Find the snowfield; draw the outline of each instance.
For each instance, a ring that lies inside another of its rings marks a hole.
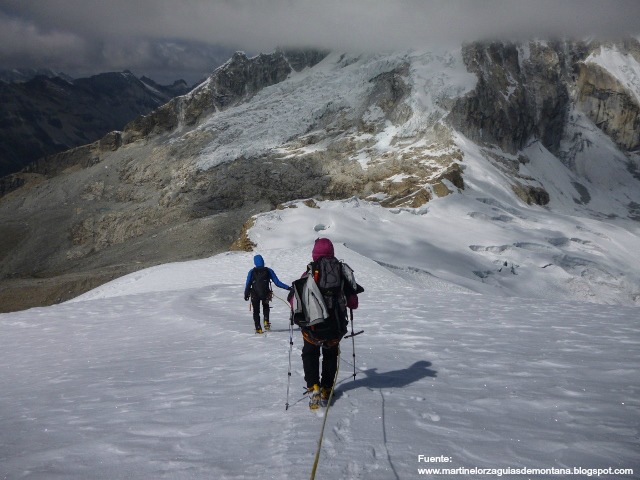
[[[442,220],[456,210],[456,202],[435,203],[428,213],[392,212],[353,199],[345,202],[325,202],[320,209],[291,208],[259,216],[251,235],[268,264],[287,283],[300,276],[310,258],[313,239],[320,233],[334,239],[338,256],[350,264],[366,290],[354,315],[355,329],[366,331],[355,339],[355,380],[352,343],[343,341],[335,404],[330,408],[316,478],[365,479],[421,478],[420,468],[455,468],[457,473],[442,477],[466,478],[463,468],[598,469],[634,469],[634,475],[616,474],[609,478],[638,478],[640,329],[637,306],[608,305],[615,286],[588,293],[597,303],[587,303],[543,288],[528,298],[512,294],[549,276],[542,286],[560,285],[569,275],[560,267],[520,267],[518,274],[494,271],[495,281],[484,282],[473,273],[476,251],[459,252],[453,239],[490,247],[491,230],[475,239],[444,222],[435,233],[427,221],[431,214]],[[290,406],[285,412],[290,335],[285,290],[276,289],[272,313],[273,330],[264,336],[254,335],[249,305],[242,300],[244,279],[252,263],[252,253],[227,253],[202,260],[159,266],[123,277],[62,305],[0,315],[0,478],[50,479],[54,478],[297,479],[310,476],[323,418],[307,408],[300,354],[301,334],[294,330]],[[570,239],[563,229],[568,219],[549,217],[544,225],[539,218],[540,238],[567,238],[553,247],[513,247],[542,262],[565,249],[585,249],[598,256],[596,240],[621,243],[628,231],[583,220],[582,243]],[[494,205],[479,202],[478,215],[489,215]],[[516,227],[500,244],[511,245],[519,231]],[[564,478],[568,476],[531,475],[517,478]],[[476,215],[455,221],[473,224]],[[513,218],[509,226],[522,222],[512,211]],[[441,457],[433,464],[418,459]]]

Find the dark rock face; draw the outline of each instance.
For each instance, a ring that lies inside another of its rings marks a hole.
[[[284,49],[283,53],[293,70],[300,71],[308,67],[313,67],[327,56],[329,52],[322,50],[298,49]]]
[[[456,103],[449,118],[455,126],[472,139],[483,142],[495,144],[510,152],[515,152],[525,144],[531,125],[531,119],[525,112],[525,97],[521,82],[517,81],[521,76],[518,60],[518,53],[515,45],[492,44],[488,45],[475,44],[464,47],[463,57],[468,69],[479,77],[475,91]]]
[[[534,204],[542,206],[547,205],[550,201],[550,197],[548,193],[543,188],[534,186],[527,185],[523,185],[518,183],[518,184],[512,186],[513,191],[522,200],[529,205]]]
[[[474,91],[456,102],[449,117],[453,125],[473,140],[498,146],[509,153],[515,153],[524,147],[531,138],[540,139],[545,147],[553,152],[558,150],[567,116],[570,99],[567,82],[570,75],[564,50],[560,44],[531,44],[527,53],[513,44],[498,43],[484,44],[475,43],[464,47],[463,56],[468,69],[479,77]]]
[[[371,80],[374,85],[368,103],[379,107],[392,123],[400,124],[407,120],[411,113],[411,109],[403,102],[410,93],[410,88],[404,80],[408,74],[409,69],[409,65],[406,64],[401,67],[381,74]]]
[[[475,141],[496,145],[508,152],[515,153],[526,145],[529,140],[538,139],[550,152],[557,153],[564,133],[571,102],[605,133],[625,152],[640,149],[640,101],[611,74],[594,63],[585,61],[590,54],[608,45],[595,42],[588,44],[581,42],[550,42],[546,43],[530,43],[526,48],[507,43],[473,44],[464,47],[463,53],[468,69],[478,76],[478,84],[473,92],[457,101],[449,117],[454,126]],[[640,43],[633,38],[613,45],[640,62]]]
[[[39,76],[27,82],[10,84],[0,82],[0,176],[18,171],[36,159],[98,140],[110,131],[120,130],[130,121],[138,115],[149,113],[176,95],[186,93],[189,89],[182,81],[168,87],[160,86],[148,79],[140,80],[129,72],[100,74],[89,78],[72,80]]]

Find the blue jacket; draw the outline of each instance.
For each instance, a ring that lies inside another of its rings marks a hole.
[[[272,269],[267,267],[270,275],[270,279],[280,288],[288,290],[290,287],[280,281],[275,273]],[[252,277],[253,269],[251,269],[248,273],[245,285],[245,297],[249,294],[250,286]],[[264,258],[260,255],[254,255],[254,265],[257,267],[264,267]]]

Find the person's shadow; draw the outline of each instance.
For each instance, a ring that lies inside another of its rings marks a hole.
[[[364,374],[365,378],[358,378],[352,381],[345,379],[338,383],[334,391],[334,399],[339,398],[342,394],[351,390],[363,387],[373,389],[396,388],[401,388],[409,385],[427,377],[436,378],[438,372],[430,368],[432,364],[431,362],[422,360],[416,362],[407,368],[380,373],[377,372],[377,368],[368,369],[356,372],[356,376],[359,374]]]

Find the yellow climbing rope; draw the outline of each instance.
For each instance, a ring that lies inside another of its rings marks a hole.
[[[340,364],[340,350],[338,346],[337,368],[332,388],[329,397],[326,410],[325,409],[324,418],[321,430],[313,466],[311,473],[310,480],[314,480],[319,460],[321,449],[324,432],[325,427],[334,392],[335,386],[337,382]]]

